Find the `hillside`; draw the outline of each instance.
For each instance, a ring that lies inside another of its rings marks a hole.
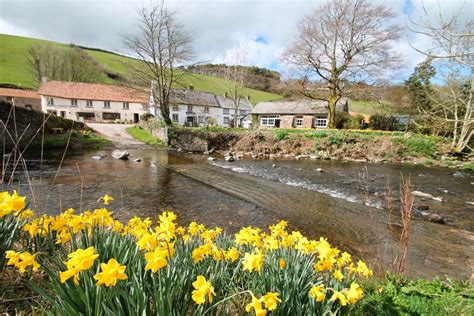
[[[35,81],[29,69],[27,62],[28,51],[31,46],[41,44],[48,44],[56,46],[66,50],[72,49],[69,45],[60,43],[37,39],[8,35],[0,34],[0,84],[9,84],[24,88],[31,88],[35,89],[39,86]],[[177,88],[181,88],[193,85],[196,90],[204,92],[210,92],[219,95],[223,95],[230,86],[230,82],[221,78],[197,74],[190,74],[184,76],[181,83]],[[87,53],[111,72],[123,73],[127,70],[121,62],[129,58],[111,53],[89,49],[85,49]],[[251,96],[251,100],[253,104],[263,101],[272,101],[282,98],[278,95],[253,89],[246,89],[245,94]],[[110,83],[109,79],[105,79],[104,83]]]

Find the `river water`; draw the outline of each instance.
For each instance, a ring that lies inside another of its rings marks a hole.
[[[399,181],[402,175],[412,180],[413,188],[442,198],[442,202],[417,198],[414,204],[423,210],[416,211],[412,225],[406,271],[410,275],[428,277],[446,274],[459,279],[473,279],[474,251],[474,173],[449,169],[383,164],[368,164],[327,161],[293,160],[242,160],[227,162],[220,157],[215,161],[207,161],[206,157],[171,153],[164,149],[133,149],[128,151],[134,156],[142,158],[141,162],[123,161],[112,158],[111,151],[69,152],[61,164],[62,152],[47,152],[41,162],[38,153],[30,153],[26,160],[28,176],[22,167],[16,172],[14,186],[29,197],[30,207],[40,212],[54,214],[71,207],[79,211],[97,207],[97,199],[106,193],[115,197],[111,207],[115,216],[125,221],[136,215],[154,218],[165,209],[177,212],[179,224],[185,225],[194,220],[209,226],[219,225],[234,234],[240,227],[251,225],[263,228],[282,219],[289,221],[291,229],[299,230],[310,238],[325,236],[336,245],[375,265],[390,266],[396,255],[401,228],[398,210]],[[428,217],[435,212],[446,219],[445,225],[428,221]],[[103,160],[95,160],[90,157],[100,154],[107,154]],[[387,200],[392,200],[392,211],[386,210]],[[387,184],[391,187],[391,199],[387,197]]]

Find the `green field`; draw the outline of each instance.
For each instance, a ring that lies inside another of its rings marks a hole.
[[[392,109],[390,104],[386,103],[382,105],[375,101],[367,100],[351,100],[353,99],[349,100],[349,111],[354,112],[367,114],[371,115],[378,114],[390,114]]]
[[[38,84],[34,79],[27,62],[28,51],[31,46],[41,44],[47,43],[67,49],[71,49],[69,45],[60,43],[37,39],[16,36],[0,34],[0,84],[9,84],[24,88],[31,88],[36,89]],[[184,88],[192,84],[197,91],[210,92],[218,95],[222,95],[229,90],[231,83],[224,79],[210,76],[193,74],[185,74],[177,88]],[[87,53],[112,72],[121,73],[126,73],[126,68],[123,63],[128,58],[109,53],[90,50],[86,50]],[[250,95],[253,104],[263,101],[272,101],[282,98],[279,95],[252,89],[245,89],[245,95]],[[110,81],[105,81],[105,83],[110,83]]]

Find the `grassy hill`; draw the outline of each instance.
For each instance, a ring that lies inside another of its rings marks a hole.
[[[60,43],[37,39],[8,35],[0,34],[0,84],[9,84],[24,88],[37,88],[38,84],[34,79],[26,60],[29,48],[34,45],[43,44],[47,43],[67,50],[72,49],[69,45]],[[180,84],[177,88],[181,88],[193,85],[196,91],[209,92],[216,94],[222,95],[229,90],[230,82],[221,78],[203,75],[191,74],[185,76]],[[127,58],[116,54],[93,50],[85,49],[88,54],[112,72],[123,73],[127,70],[121,62]],[[251,96],[251,100],[253,104],[263,101],[272,101],[282,98],[279,95],[252,89],[246,89],[245,94]],[[105,79],[105,83],[110,83],[110,81]]]

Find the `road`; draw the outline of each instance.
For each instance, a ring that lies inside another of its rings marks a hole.
[[[149,146],[134,139],[126,130],[129,126],[130,127],[134,126],[134,124],[113,124],[91,123],[87,123],[87,126],[94,130],[99,134],[113,143],[115,147],[123,149],[132,148],[145,148]]]

